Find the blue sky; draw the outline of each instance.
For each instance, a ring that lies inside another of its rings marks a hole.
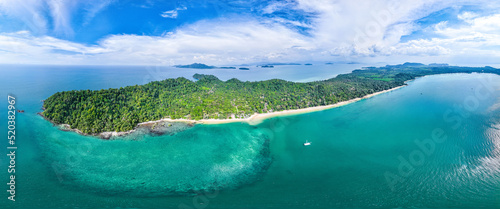
[[[500,3],[488,1],[448,1],[420,0],[406,1],[384,0],[279,0],[269,1],[251,0],[247,1],[207,0],[172,0],[168,1],[150,0],[143,1],[123,0],[0,0],[0,63],[17,64],[164,65],[186,64],[196,62],[218,65],[275,62],[337,62],[352,61],[370,63],[384,62],[391,63],[414,61],[427,63],[436,62],[477,65],[498,64],[500,56]]]

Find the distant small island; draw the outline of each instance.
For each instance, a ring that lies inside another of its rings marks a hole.
[[[274,66],[272,65],[262,65],[259,67],[264,68],[274,68]]]
[[[250,70],[250,68],[244,67],[240,67],[239,70]]]
[[[236,67],[218,67],[221,69],[236,69]]]
[[[405,82],[422,76],[451,73],[487,73],[500,74],[500,69],[489,67],[466,67],[446,66],[434,67],[418,63],[406,63],[401,65],[389,65],[377,68],[373,67],[366,68],[325,80],[305,83],[292,82],[276,79],[253,82],[243,82],[235,78],[223,81],[212,75],[196,74],[192,76],[198,81],[194,82],[183,77],[151,82],[147,84],[131,86],[116,89],[90,90],[78,90],[59,92],[46,99],[43,105],[44,110],[42,115],[55,124],[67,124],[68,128],[78,130],[85,134],[92,134],[104,132],[120,132],[133,130],[140,123],[164,119],[185,121],[242,119],[247,119],[257,114],[273,114],[280,111],[288,111],[319,107],[327,107],[349,101],[356,101],[367,96],[404,86]]]
[[[194,64],[184,65],[174,65],[174,67],[179,68],[185,68],[202,69],[213,69],[218,67],[214,66],[210,66],[205,64],[199,63],[192,63]]]
[[[307,64],[303,64],[309,66],[314,65],[310,63],[305,63]]]
[[[265,65],[276,65],[274,66],[279,65],[302,65],[299,63],[269,63]]]

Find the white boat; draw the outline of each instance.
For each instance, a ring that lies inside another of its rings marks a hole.
[[[307,146],[311,145],[311,142],[308,142],[306,139],[306,142],[302,145]]]

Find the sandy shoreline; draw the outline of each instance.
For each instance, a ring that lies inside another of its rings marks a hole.
[[[138,124],[138,126],[158,123],[165,122],[182,122],[196,124],[223,124],[230,123],[243,122],[247,123],[251,125],[256,125],[262,122],[266,119],[279,116],[295,115],[300,114],[319,111],[330,109],[346,105],[381,94],[389,92],[407,86],[405,85],[367,95],[360,98],[357,98],[346,101],[340,102],[334,104],[323,106],[310,107],[306,108],[291,110],[286,110],[277,112],[269,113],[254,113],[251,117],[242,119],[203,119],[199,120],[179,119],[172,119],[168,118],[154,121],[143,122]]]

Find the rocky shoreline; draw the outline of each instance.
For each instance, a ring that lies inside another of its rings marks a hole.
[[[177,121],[177,122],[159,120],[161,121],[154,121],[143,123],[138,124],[134,129],[128,131],[122,132],[110,132],[94,133],[90,134],[82,132],[78,129],[74,129],[69,126],[71,125],[65,124],[58,124],[45,117],[41,111],[37,114],[39,115],[63,131],[71,131],[86,136],[93,136],[108,140],[118,137],[123,137],[138,132],[158,136],[160,135],[171,134],[181,131],[194,126],[194,123]]]

